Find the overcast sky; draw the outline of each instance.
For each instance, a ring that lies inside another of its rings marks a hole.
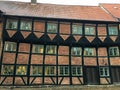
[[[120,0],[37,0],[37,2],[42,3],[46,3],[59,4],[63,4],[76,5],[94,5],[92,6],[97,5],[100,3],[119,3],[120,5]],[[20,1],[25,2],[29,2],[32,0],[8,0],[11,1]],[[4,1],[5,0],[0,0],[0,1]]]

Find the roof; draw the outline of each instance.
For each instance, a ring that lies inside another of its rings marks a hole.
[[[40,4],[42,3],[32,4],[27,2],[23,2],[7,1],[0,1],[0,10],[6,13],[6,15],[10,15],[23,16],[40,17],[51,18],[56,18],[69,19],[86,20],[103,21],[116,21],[115,19],[103,10],[98,6],[87,6],[71,5],[65,5],[49,4]]]
[[[110,14],[116,18],[120,18],[120,4],[100,4],[100,6],[101,6]]]

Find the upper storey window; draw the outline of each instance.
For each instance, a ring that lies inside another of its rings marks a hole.
[[[32,52],[35,53],[43,53],[44,49],[44,46],[42,45],[35,45],[34,43]]]
[[[84,48],[84,55],[87,56],[94,56],[95,55],[95,51],[94,48]]]
[[[117,25],[109,25],[108,29],[109,35],[118,35],[118,30]]]
[[[118,47],[110,47],[109,50],[109,55],[112,56],[118,56],[119,55],[119,51]]]
[[[20,30],[31,30],[32,28],[32,21],[28,20],[21,20],[20,26]]]
[[[5,42],[4,51],[16,51],[16,45],[17,47],[16,43],[12,42]]]
[[[82,34],[82,25],[80,24],[73,24],[72,27],[72,34]]]
[[[11,19],[7,19],[6,29],[17,29],[18,21],[19,20]]]
[[[85,25],[85,35],[95,35],[95,26],[93,25]]]
[[[53,45],[47,45],[46,48],[46,53],[49,54],[56,54],[57,46]]]
[[[57,33],[57,24],[55,23],[47,23],[47,32],[50,33]]]
[[[82,51],[83,50],[79,47],[72,47],[71,52],[72,55],[76,56],[80,56]]]

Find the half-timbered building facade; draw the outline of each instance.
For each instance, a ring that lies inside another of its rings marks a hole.
[[[103,84],[109,84],[120,83],[120,26],[120,22],[119,20],[120,16],[120,12],[118,12],[120,9],[120,5],[113,4],[112,6],[108,7],[109,4],[100,4],[100,6],[89,6],[67,5],[57,5],[51,4],[31,3],[19,2],[5,1],[0,1],[0,46],[1,44],[0,51],[0,86],[6,85],[10,85],[14,86],[19,85],[86,85],[90,84],[94,85]],[[118,13],[118,16],[115,16],[114,14],[115,13]],[[118,10],[114,12],[114,9]]]

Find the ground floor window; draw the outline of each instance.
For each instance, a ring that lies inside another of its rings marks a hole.
[[[64,76],[69,75],[69,67],[67,66],[60,66],[59,69],[60,73],[59,71],[59,75],[60,75]]]
[[[72,75],[75,76],[82,76],[82,67],[80,66],[72,66]]]
[[[107,67],[101,67],[99,68],[100,74],[100,76],[102,77],[106,76],[109,76],[109,68]]]
[[[12,65],[2,65],[2,71],[1,69],[2,73],[1,71],[2,75],[13,75],[14,71],[14,66]]]
[[[49,76],[55,75],[55,67],[53,66],[45,66],[45,75],[51,75]]]
[[[31,67],[32,69],[32,75],[42,75],[42,66],[33,66]]]
[[[27,66],[23,65],[17,65],[16,70],[16,75],[26,75],[27,73]]]

